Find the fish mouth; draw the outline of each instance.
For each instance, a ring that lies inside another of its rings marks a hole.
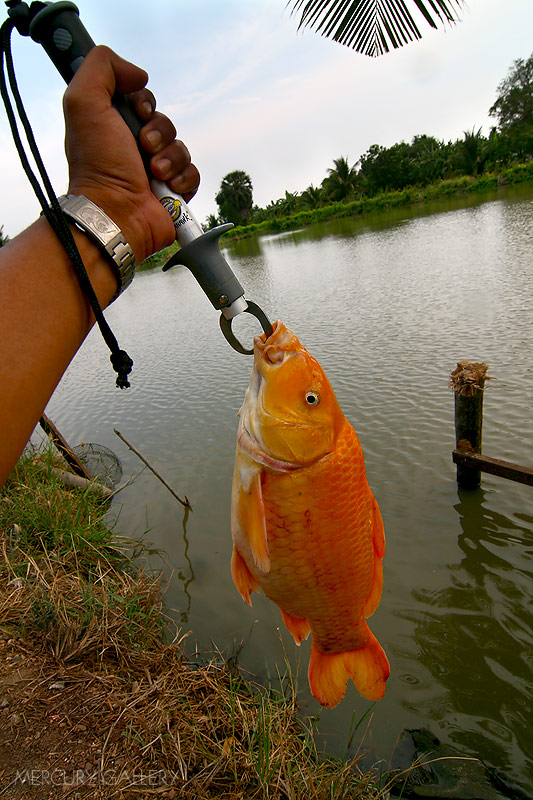
[[[300,346],[299,342],[294,333],[279,320],[272,324],[273,333],[268,337],[265,333],[258,335],[254,338],[254,365],[260,372],[264,374],[273,367],[279,367],[289,357],[293,355]]]

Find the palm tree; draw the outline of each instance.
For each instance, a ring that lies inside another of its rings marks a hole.
[[[220,210],[220,218],[226,222],[232,222],[236,225],[241,225],[246,224],[251,213],[253,204],[253,189],[250,176],[245,172],[241,170],[236,170],[226,175],[222,180],[220,189],[215,198]]]
[[[306,208],[312,209],[316,208],[320,206],[322,202],[322,190],[318,187],[316,187],[311,184],[306,190],[301,193],[300,198],[302,205]]]
[[[331,200],[340,201],[348,199],[353,196],[355,190],[357,179],[357,174],[355,165],[350,167],[346,157],[340,157],[334,160],[334,168],[328,169],[328,175],[321,184],[325,193]]]
[[[471,132],[464,130],[464,139],[460,144],[460,150],[459,152],[461,165],[464,172],[469,175],[475,175],[481,172],[485,161],[486,151],[486,141],[481,132],[481,127],[477,131],[473,128]]]
[[[298,28],[307,27],[314,28],[324,36],[352,48],[357,52],[375,57],[390,51],[390,46],[397,48],[414,39],[420,39],[421,35],[408,4],[416,8],[431,27],[437,28],[437,22],[443,24],[457,22],[456,7],[460,8],[464,4],[464,0],[288,0],[287,5],[292,6],[292,13],[301,12]]]
[[[202,225],[203,229],[206,231],[217,226],[219,224],[219,220],[218,219],[213,213],[209,214],[206,221],[204,225]]]

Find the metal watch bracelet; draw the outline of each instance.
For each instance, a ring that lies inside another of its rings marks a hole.
[[[114,264],[119,286],[112,302],[127,288],[133,279],[135,270],[135,257],[133,251],[120,229],[103,210],[83,195],[62,195],[58,200],[61,208],[77,227],[89,236],[91,240],[105,251]]]

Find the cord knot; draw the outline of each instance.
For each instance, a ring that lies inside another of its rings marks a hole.
[[[131,387],[127,377],[132,370],[133,365],[133,361],[126,351],[122,350],[117,350],[110,355],[110,360],[114,369],[117,373],[116,384],[117,387],[122,389]]]

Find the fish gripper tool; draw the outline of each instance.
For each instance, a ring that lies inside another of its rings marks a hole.
[[[184,265],[191,271],[213,306],[221,311],[220,327],[228,343],[239,353],[253,354],[253,349],[247,349],[238,341],[231,328],[233,318],[244,311],[257,318],[267,336],[271,335],[272,327],[266,315],[258,305],[245,299],[244,290],[220,250],[219,237],[233,227],[232,223],[217,226],[205,232],[196,219],[181,195],[171,191],[167,185],[151,176],[149,166],[150,155],[139,144],[139,133],[143,124],[134,111],[127,97],[115,92],[113,104],[135,136],[150,182],[151,190],[171,216],[180,248],[163,267],[163,272],[177,265]],[[69,83],[85,57],[95,44],[80,20],[77,6],[67,0],[56,2],[33,2],[29,5],[21,0],[6,0],[8,15],[21,35],[29,36],[43,47],[65,81]]]

